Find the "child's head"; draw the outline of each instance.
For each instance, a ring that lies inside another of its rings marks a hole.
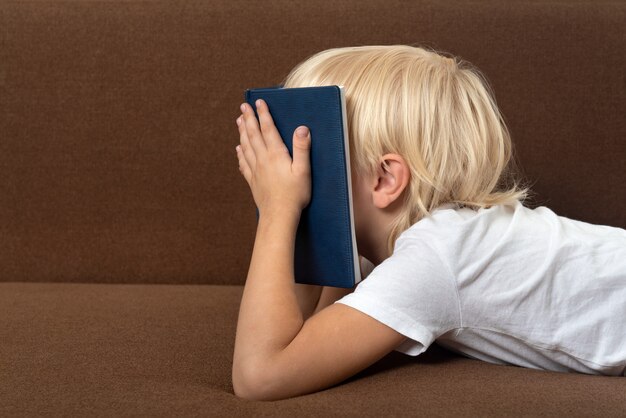
[[[473,208],[488,207],[495,204],[511,204],[526,197],[527,190],[519,188],[509,167],[512,155],[512,145],[510,136],[487,83],[477,70],[458,58],[449,58],[432,51],[408,45],[378,45],[328,49],[317,53],[295,67],[283,82],[285,88],[330,85],[343,85],[345,90],[353,176],[367,179],[374,178],[388,169],[384,156],[388,154],[398,155],[409,173],[409,180],[398,198],[401,208],[394,218],[387,241],[388,254],[392,253],[397,237],[405,230],[442,204],[453,203]],[[511,179],[513,184],[505,186]]]

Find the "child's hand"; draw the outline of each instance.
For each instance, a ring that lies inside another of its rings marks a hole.
[[[246,102],[241,105],[242,115],[237,120],[240,136],[240,145],[236,147],[239,164],[239,169],[250,187],[255,202],[261,214],[273,211],[294,211],[298,213],[309,204],[311,193],[310,154],[311,142],[308,128],[301,126],[293,133],[293,162],[288,150],[275,126],[266,103],[260,98],[256,104],[260,122],[260,127],[252,109]],[[301,137],[296,134],[303,129],[305,136]]]

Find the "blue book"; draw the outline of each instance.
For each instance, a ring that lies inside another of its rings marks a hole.
[[[266,102],[276,127],[293,158],[292,138],[296,128],[301,125],[307,126],[311,134],[311,201],[302,211],[296,235],[294,262],[295,283],[345,288],[351,288],[361,281],[361,275],[354,226],[346,105],[343,86],[328,86],[292,88],[274,87],[250,89],[245,91],[245,100],[254,110],[257,117],[255,101],[260,98]],[[260,214],[257,207],[257,222]]]

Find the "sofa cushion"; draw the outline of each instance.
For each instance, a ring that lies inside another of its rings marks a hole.
[[[206,414],[225,416],[254,415],[303,415],[352,414],[362,416],[394,415],[418,412],[427,415],[531,415],[563,413],[617,415],[626,413],[626,379],[622,378],[538,371],[511,366],[494,365],[462,357],[434,346],[421,356],[413,357],[394,352],[341,384],[316,393],[274,402],[258,402],[239,399],[232,393],[231,370],[237,318],[243,287],[209,285],[24,283],[4,282],[0,286],[0,416],[35,414],[177,415]]]

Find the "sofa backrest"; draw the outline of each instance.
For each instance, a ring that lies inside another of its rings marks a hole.
[[[426,1],[394,3],[378,1],[313,2],[309,1],[239,2],[226,0],[206,2],[150,1],[0,2],[0,267],[0,281],[244,284],[256,228],[255,206],[248,188],[239,172],[234,148],[239,140],[235,122],[245,88],[276,85],[298,63],[322,49],[371,44],[410,44],[427,46],[457,55],[477,66],[488,77],[510,129],[521,166],[536,193],[534,206],[545,205],[561,215],[593,223],[626,227],[625,2],[578,2]]]

